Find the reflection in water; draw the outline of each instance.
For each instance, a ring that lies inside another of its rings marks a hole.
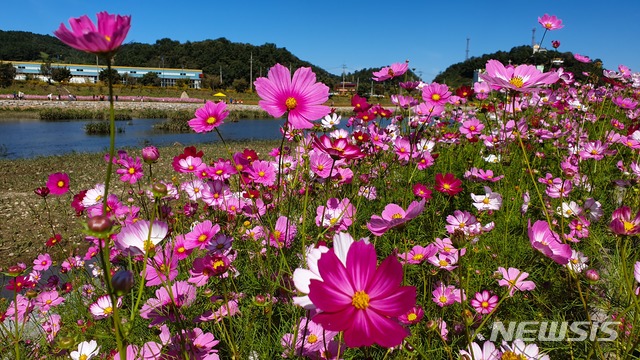
[[[27,158],[41,156],[58,155],[73,152],[107,152],[109,141],[109,136],[85,135],[84,127],[89,121],[64,121],[48,122],[33,120],[5,120],[0,123],[0,157],[10,159]],[[203,134],[189,133],[169,133],[153,129],[153,125],[165,121],[164,119],[137,119],[130,121],[122,121],[116,122],[116,128],[123,128],[124,132],[116,134],[116,148],[131,147],[140,147],[150,145],[159,146],[168,146],[177,143],[187,146],[192,144],[217,142],[219,138],[215,132]],[[237,122],[226,122],[219,129],[225,140],[272,140],[281,138],[280,127],[285,121],[281,119],[242,119]]]

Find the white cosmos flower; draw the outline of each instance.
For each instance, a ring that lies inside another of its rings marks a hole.
[[[99,354],[99,347],[94,339],[88,342],[87,341],[81,342],[78,346],[78,350],[70,352],[70,357],[74,360],[88,360],[95,356]]]
[[[104,195],[105,188],[104,184],[98,184],[93,188],[88,190],[85,195],[82,201],[83,206],[86,208],[97,204],[102,203]]]

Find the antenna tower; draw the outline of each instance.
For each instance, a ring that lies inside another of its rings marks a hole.
[[[471,38],[467,37],[466,42],[466,46],[465,61],[469,59],[469,47],[470,39]]]

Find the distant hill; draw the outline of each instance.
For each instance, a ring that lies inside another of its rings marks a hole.
[[[532,50],[531,46],[525,45],[514,47],[509,51],[499,51],[492,54],[486,54],[479,57],[473,57],[465,61],[451,65],[446,70],[439,74],[434,78],[434,82],[443,83],[455,88],[461,85],[472,85],[473,79],[474,71],[478,69],[484,69],[488,60],[493,59],[499,60],[504,64],[511,63],[515,65],[523,64],[544,65],[546,70],[548,70],[553,59],[563,59],[562,68],[579,76],[584,72],[599,73],[602,61],[599,59],[595,59],[590,63],[587,64],[576,61],[571,52],[558,52],[554,50],[549,50],[532,54]]]
[[[279,48],[274,44],[269,43],[259,46],[249,44],[232,42],[224,38],[184,43],[165,38],[157,40],[155,44],[131,43],[124,44],[114,59],[114,65],[128,66],[202,69],[209,81],[219,82],[221,70],[223,86],[230,86],[235,79],[246,79],[253,61],[253,77],[266,76],[269,68],[275,64],[280,63],[293,69],[304,66],[311,67],[319,80],[332,87],[339,82],[341,78],[293,55],[285,48]],[[0,61],[42,61],[42,53],[46,53],[53,62],[85,64],[96,64],[96,56],[72,49],[53,36],[19,31],[0,31]]]

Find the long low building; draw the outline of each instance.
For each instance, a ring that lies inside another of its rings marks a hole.
[[[140,78],[149,72],[153,72],[157,74],[162,87],[175,86],[178,80],[185,79],[189,81],[189,88],[201,88],[201,84],[203,76],[202,70],[192,69],[158,68],[117,66],[112,66],[123,78],[126,83],[126,77]],[[70,82],[75,83],[97,83],[100,72],[106,69],[106,65],[98,65],[51,63],[52,68],[60,67],[69,69],[72,76]],[[44,81],[50,80],[41,74],[41,62],[4,61],[2,62],[11,63],[16,69],[16,80],[25,80],[28,76],[37,77]]]

